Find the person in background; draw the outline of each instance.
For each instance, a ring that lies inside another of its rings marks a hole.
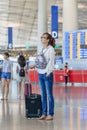
[[[66,66],[68,67],[68,62],[66,62],[65,65]]]
[[[43,48],[40,53],[40,54],[43,53],[45,58],[43,61],[43,66],[42,64],[39,68],[40,63],[39,62],[34,66],[29,67],[32,68],[36,67],[38,70],[39,76],[38,74],[39,80],[41,94],[42,104],[42,116],[38,119],[41,120],[53,120],[54,112],[54,105],[53,90],[53,73],[54,65],[55,53],[54,49],[55,45],[55,39],[48,33],[44,33],[41,38],[41,41],[44,47]],[[47,61],[46,67],[43,67],[46,61]],[[38,69],[37,67],[38,65]]]
[[[6,51],[4,54],[4,60],[2,70],[2,77],[1,75],[2,79],[2,96],[1,100],[5,100],[4,99],[8,100],[9,90],[10,82],[13,75],[13,71],[12,73],[13,69],[13,67],[12,63],[9,59],[9,55]],[[5,96],[5,87],[6,89],[6,99]]]
[[[21,99],[21,94],[22,84],[24,87],[25,83],[25,79],[26,80],[25,76],[26,70],[26,61],[24,56],[22,55],[24,54],[20,55],[18,59],[18,63],[17,66],[16,71],[18,75],[18,80],[17,78],[18,82],[19,94],[19,99]]]
[[[66,87],[69,79],[69,71],[68,66],[65,66],[64,73],[65,83]]]

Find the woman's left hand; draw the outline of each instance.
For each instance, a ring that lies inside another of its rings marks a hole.
[[[28,68],[33,69],[35,68],[35,65],[32,65]]]

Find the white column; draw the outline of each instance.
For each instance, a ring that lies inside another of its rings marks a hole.
[[[38,51],[42,48],[41,39],[40,38],[43,33],[47,32],[47,0],[38,0],[38,47],[37,51],[40,52]]]
[[[78,13],[77,15],[78,9],[76,8],[78,8],[77,4],[77,0],[63,0],[63,48],[62,55],[64,59],[65,55],[65,46],[64,41],[65,43],[64,38],[64,32],[69,31],[79,30],[78,29]],[[65,59],[64,60],[65,62]]]
[[[78,12],[77,8],[78,8],[77,4],[77,0],[63,0],[63,32],[68,31],[73,31],[78,29],[78,17],[77,12]]]

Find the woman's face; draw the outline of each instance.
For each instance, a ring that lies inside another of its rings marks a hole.
[[[4,59],[7,60],[9,58],[5,55],[4,54]]]
[[[41,42],[45,45],[49,44],[48,43],[47,35],[42,35],[41,40]]]

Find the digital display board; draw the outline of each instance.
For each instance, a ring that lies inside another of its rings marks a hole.
[[[75,59],[86,59],[87,57],[87,30],[80,30],[80,31],[66,32],[65,31],[64,38],[64,45],[65,43],[64,48],[64,53],[65,59],[72,59],[70,60]]]

